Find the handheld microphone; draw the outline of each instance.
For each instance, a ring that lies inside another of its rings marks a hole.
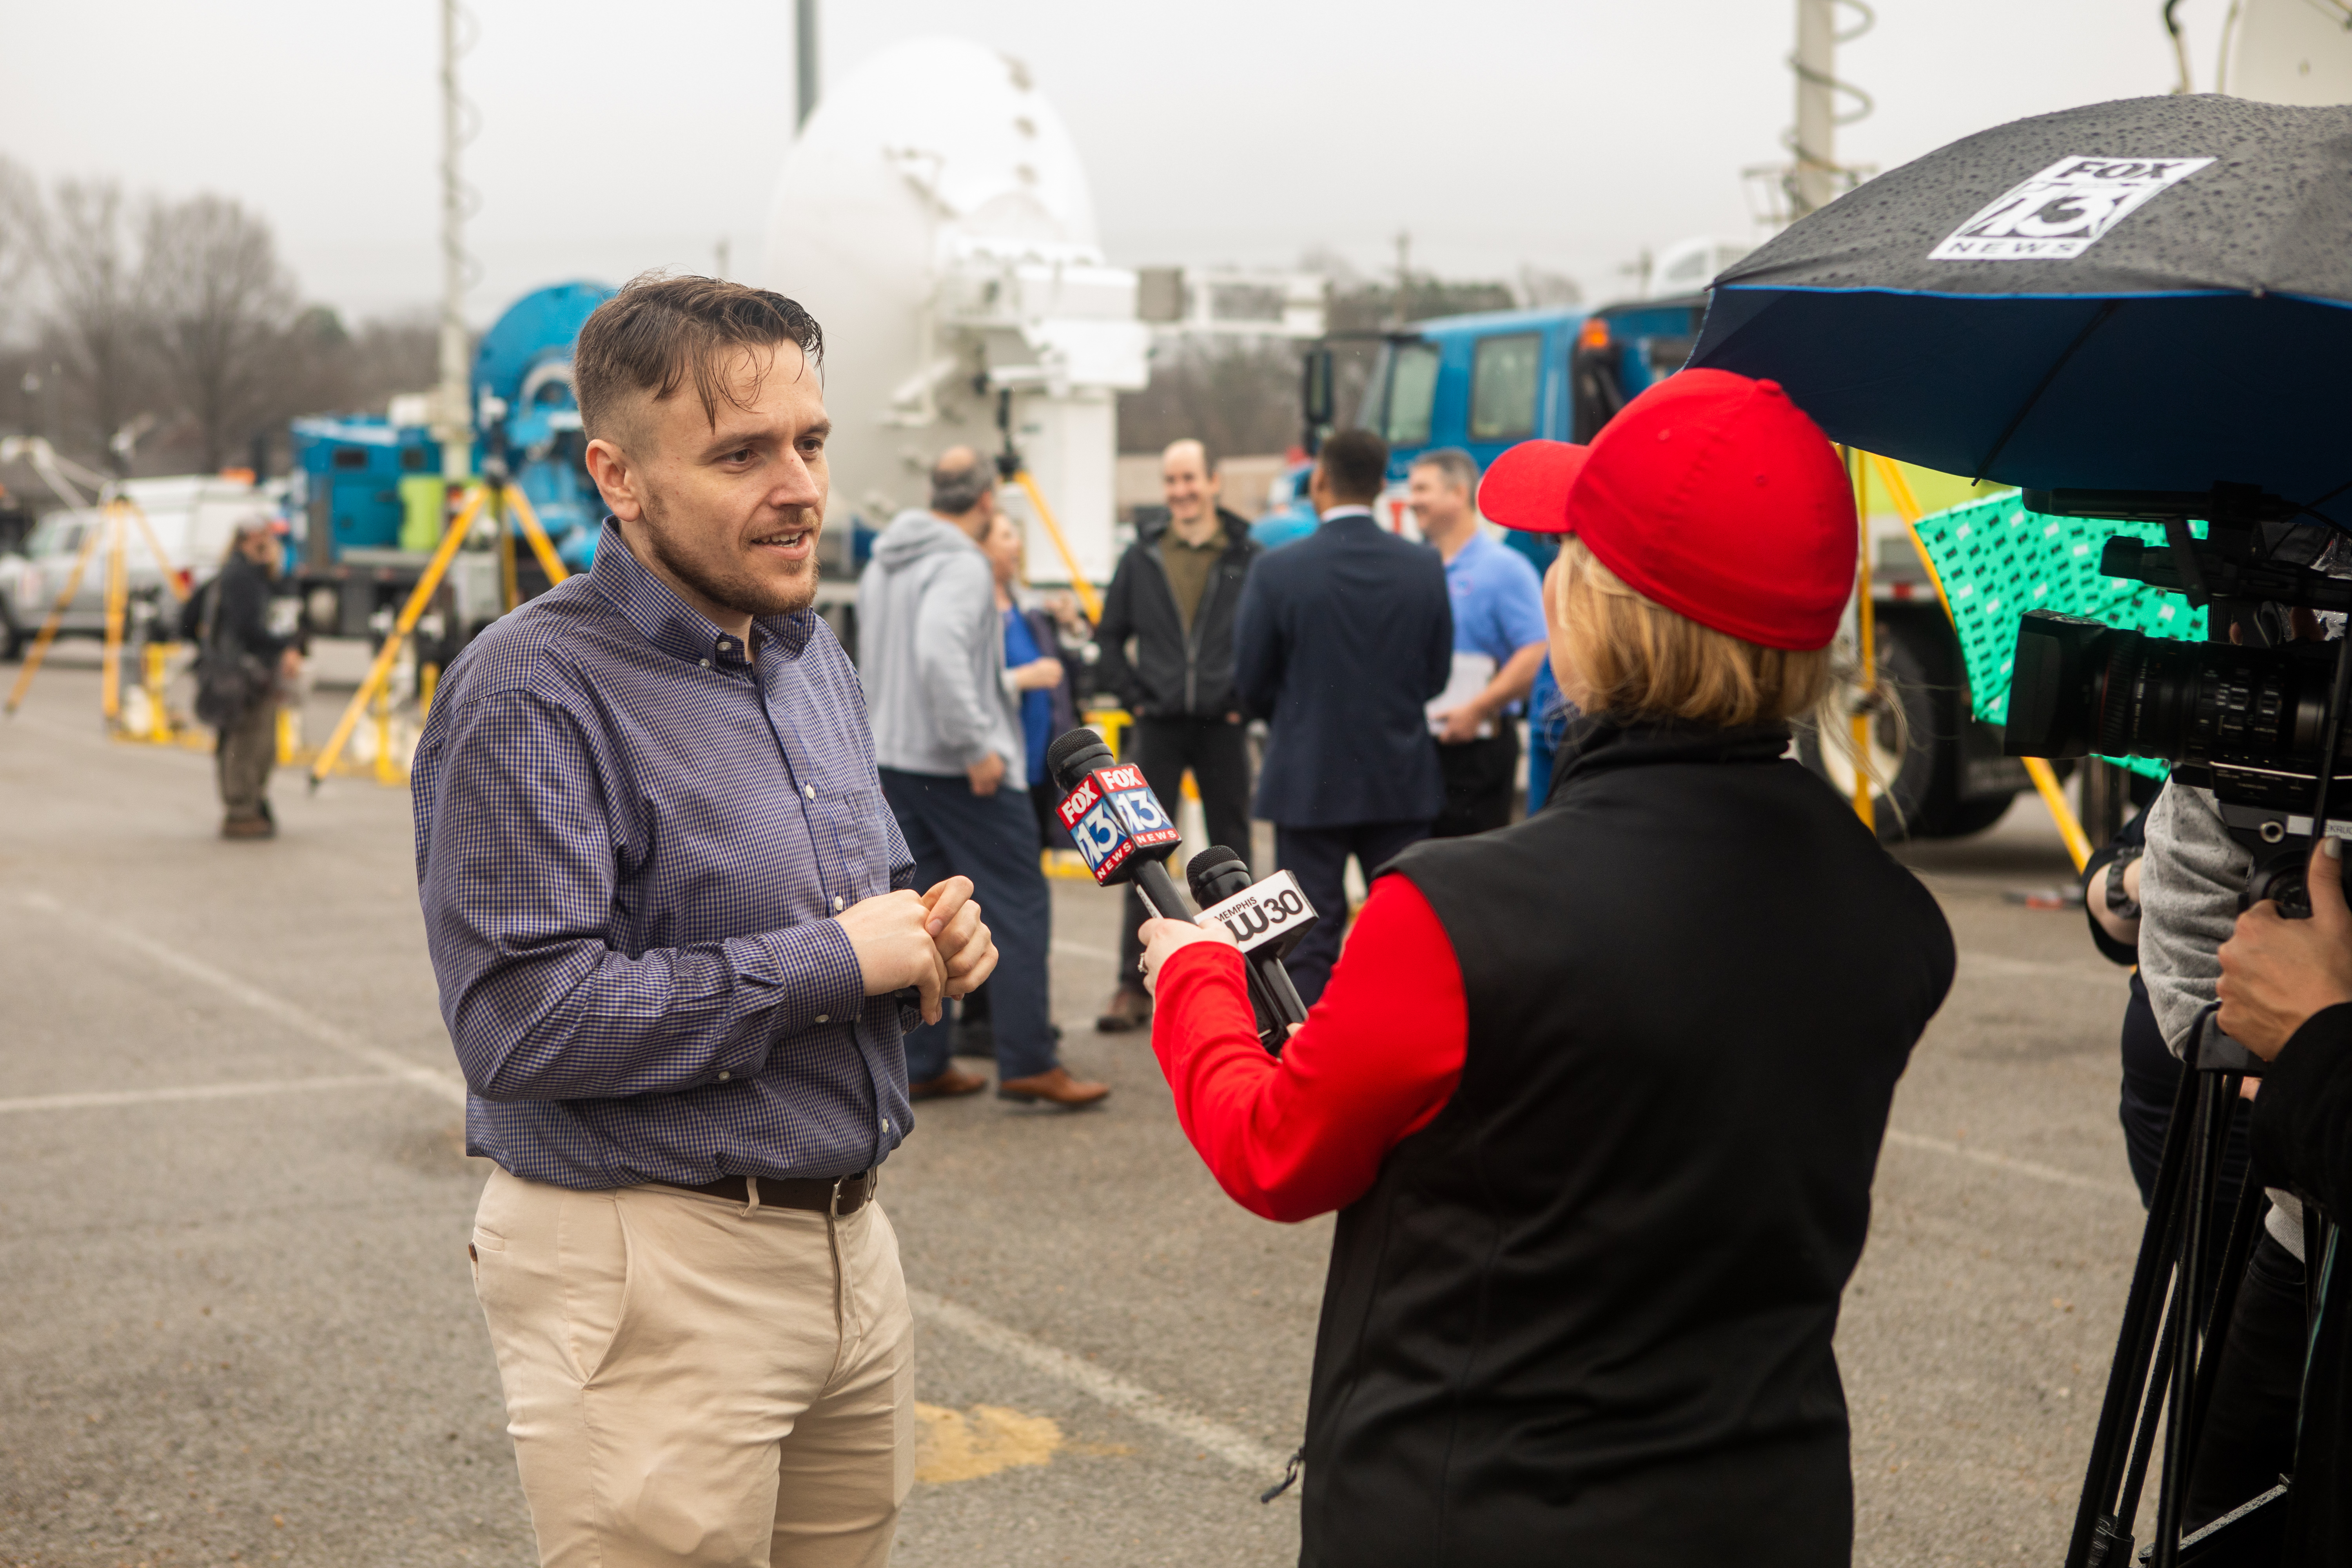
[[[1234,849],[1217,845],[1193,858],[1187,868],[1188,883],[1204,918],[1214,918],[1223,924],[1243,950],[1251,996],[1261,1019],[1260,1038],[1269,1053],[1279,1057],[1292,1025],[1306,1022],[1308,1011],[1281,961],[1318,918],[1289,872],[1281,871],[1253,886],[1248,865]]]
[[[1187,919],[1182,900],[1161,863],[1181,838],[1178,828],[1155,797],[1139,767],[1119,763],[1094,731],[1081,727],[1064,733],[1048,746],[1046,770],[1064,797],[1055,809],[1098,886],[1131,882],[1155,916]]]

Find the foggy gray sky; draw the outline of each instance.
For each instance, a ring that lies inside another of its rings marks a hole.
[[[1416,260],[1451,275],[1507,277],[1524,263],[1570,273],[1598,299],[1625,287],[1618,269],[1643,247],[1701,233],[1753,238],[1739,169],[1775,159],[1791,112],[1792,0],[1453,0],[1446,4],[1082,0],[831,0],[823,12],[822,69],[831,81],[895,40],[944,31],[1022,58],[1069,125],[1090,173],[1105,247],[1115,263],[1294,262],[1307,246],[1329,245],[1367,268],[1389,264],[1397,230],[1413,234]],[[0,68],[0,149],[42,175],[115,174],[135,192],[229,194],[267,214],[307,293],[356,316],[430,303],[437,295],[437,5],[420,0],[351,5],[309,0],[5,0]],[[467,168],[482,203],[467,239],[482,268],[468,314],[485,324],[524,289],[569,277],[618,280],[652,265],[709,270],[723,237],[738,276],[751,276],[793,116],[790,0],[469,0],[479,39],[460,68],[481,120]],[[2174,69],[2153,0],[1879,0],[1876,28],[1841,53],[1840,72],[1876,98],[1875,113],[1842,133],[1841,157],[1891,167],[1982,126],[2074,104],[2167,90]],[[2224,0],[2184,5],[2200,87],[2209,76]]]

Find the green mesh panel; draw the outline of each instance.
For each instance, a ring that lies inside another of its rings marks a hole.
[[[2106,538],[2126,533],[2160,546],[2165,542],[2161,523],[2058,517],[2030,511],[2016,492],[1927,515],[1916,524],[1916,532],[1943,585],[1960,642],[1976,715],[1997,725],[2005,720],[2019,621],[2030,610],[2049,609],[2173,640],[2202,640],[2206,634],[2205,612],[2191,608],[2181,596],[2099,573],[2098,561]],[[2109,760],[2143,775],[2163,777],[2168,765],[2153,758],[2118,757]]]

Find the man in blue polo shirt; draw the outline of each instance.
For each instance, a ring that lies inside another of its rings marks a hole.
[[[1484,532],[1473,500],[1479,471],[1468,453],[1442,447],[1417,458],[1409,472],[1408,500],[1424,537],[1443,556],[1453,613],[1454,671],[1446,689],[1428,705],[1445,785],[1445,805],[1432,827],[1433,837],[1465,836],[1508,825],[1519,746],[1516,725],[1548,650],[1539,577],[1525,557]]]

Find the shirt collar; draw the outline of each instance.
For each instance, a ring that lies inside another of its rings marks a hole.
[[[1445,563],[1448,571],[1475,564],[1476,557],[1484,552],[1485,548],[1496,547],[1495,542],[1481,528],[1474,531],[1452,558]]]
[[[689,605],[635,558],[624,538],[615,519],[605,518],[589,575],[591,584],[651,646],[676,658],[708,666],[713,662],[750,665],[753,653]],[[815,616],[813,609],[788,615],[753,617],[755,632],[774,642],[786,658],[796,658],[807,644]]]
[[[1350,503],[1334,507],[1321,513],[1319,521],[1328,522],[1352,517],[1360,517],[1370,521],[1375,517],[1372,509],[1367,505]]]

